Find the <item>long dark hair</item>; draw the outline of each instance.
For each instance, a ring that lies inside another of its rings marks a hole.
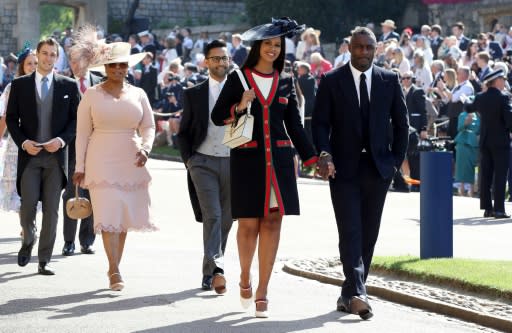
[[[16,75],[17,77],[22,76],[27,74],[24,69],[24,65],[27,59],[30,55],[36,56],[35,52],[32,49],[25,54],[21,56],[21,62],[19,57],[18,59],[18,65]]]
[[[259,61],[260,55],[260,50],[263,40],[256,40],[253,44],[249,53],[244,63],[241,68],[243,69],[247,68],[251,69],[255,67]],[[281,35],[281,50],[279,55],[277,59],[273,63],[273,68],[277,70],[280,75],[284,67],[285,59],[285,37]]]

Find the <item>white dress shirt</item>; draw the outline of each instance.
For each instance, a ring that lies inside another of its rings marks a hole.
[[[468,79],[455,87],[454,88],[452,94],[452,99],[451,101],[455,103],[458,102],[464,102],[461,98],[462,95],[465,95],[466,98],[471,96],[474,95],[474,89],[472,85],[469,81]]]
[[[209,88],[209,110],[207,134],[204,140],[198,148],[197,152],[210,156],[225,157],[230,157],[230,148],[222,144],[222,141],[224,137],[225,127],[223,126],[216,126],[211,119],[211,113],[226,81],[227,77],[221,82],[217,81],[210,76],[208,80]]]
[[[35,81],[37,92],[40,98],[41,98],[41,93],[42,81],[43,75],[36,71],[35,74]],[[48,77],[48,83],[47,81],[48,87],[49,91],[50,90],[53,83],[53,71],[46,75],[47,79]]]
[[[359,103],[360,103],[360,93],[359,89],[360,81],[360,77],[363,72],[360,71],[355,68],[350,61],[350,67],[354,81]],[[366,71],[364,73],[366,77],[365,82],[366,82],[368,94],[369,102],[371,102],[371,87],[372,79],[373,65],[371,65],[369,69]]]

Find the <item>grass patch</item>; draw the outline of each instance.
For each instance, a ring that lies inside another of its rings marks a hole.
[[[416,280],[423,282],[432,282],[441,284],[450,287],[457,287],[468,291],[484,293],[490,296],[504,298],[512,300],[512,261],[483,260],[473,259],[446,258],[421,260],[417,257],[409,256],[387,257],[377,256],[373,258],[372,269],[378,272],[389,273]]]
[[[153,147],[151,152],[152,154],[156,154],[172,156],[180,156],[180,154],[178,150],[166,145],[162,146],[156,147]]]

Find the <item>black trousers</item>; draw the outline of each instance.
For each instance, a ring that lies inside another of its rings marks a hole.
[[[509,164],[509,147],[489,147],[484,145],[480,147],[481,154],[480,177],[480,208],[486,210],[493,210],[499,212],[504,212],[505,192],[507,176]],[[494,206],[492,202],[492,198],[494,198]],[[491,197],[491,188],[493,192]]]
[[[356,177],[349,179],[343,179],[340,174],[334,179],[330,180],[331,197],[334,209],[338,229],[340,258],[342,263],[345,280],[342,287],[342,296],[347,297],[358,295],[366,295],[365,283],[367,278],[373,255],[375,245],[378,237],[382,212],[387,192],[391,179],[383,179],[378,172],[371,157],[363,153],[360,160],[358,173]]]
[[[68,166],[68,182],[62,195],[63,205],[62,203],[63,211],[63,230],[64,240],[67,242],[73,242],[75,241],[77,225],[78,221],[69,217],[66,211],[66,204],[67,200],[75,196],[75,187],[72,181],[72,177],[75,169],[75,158],[70,153],[70,158]],[[93,215],[80,221],[79,240],[81,246],[89,246],[93,244],[95,239],[93,220]],[[90,200],[89,190],[79,188],[79,196],[85,197]]]

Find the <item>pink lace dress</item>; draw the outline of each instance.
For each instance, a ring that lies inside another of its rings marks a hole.
[[[150,214],[150,206],[151,202],[148,189],[151,177],[146,167],[135,167],[136,154],[141,148],[150,152],[155,134],[155,126],[151,108],[147,96],[142,89],[132,86],[125,88],[120,98],[115,98],[102,89],[101,85],[91,87],[87,90],[78,108],[76,146],[76,172],[85,172],[85,178],[82,186],[89,189],[93,208],[95,232],[125,232],[131,230],[152,231],[158,229],[152,222]]]

